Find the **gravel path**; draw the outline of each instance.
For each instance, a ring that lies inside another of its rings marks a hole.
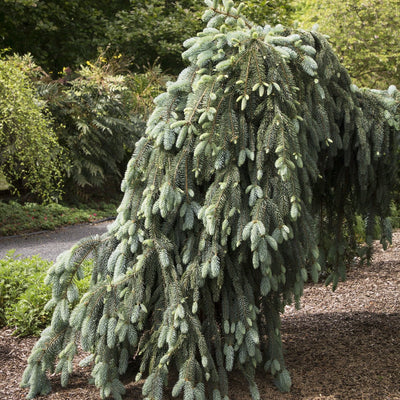
[[[39,233],[8,237],[0,237],[0,258],[4,258],[9,250],[15,249],[17,255],[24,257],[30,257],[34,255],[38,255],[43,258],[54,262],[58,255],[69,248],[82,238],[106,232],[108,227],[113,221],[106,221],[106,222],[68,226],[60,228],[54,231],[44,231]]]

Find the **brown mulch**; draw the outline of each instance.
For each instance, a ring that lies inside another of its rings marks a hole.
[[[308,286],[305,290],[301,310],[296,310],[288,306],[282,322],[282,334],[286,355],[286,363],[292,377],[293,387],[289,394],[281,394],[275,389],[269,374],[259,373],[258,383],[262,399],[287,400],[318,400],[400,400],[400,232],[395,232],[392,245],[385,253],[377,244],[372,264],[368,266],[355,266],[350,269],[347,281],[340,284],[334,293],[322,284]],[[17,339],[10,329],[1,329],[0,334],[0,400],[23,400],[28,390],[19,388],[20,379],[35,338]],[[88,383],[90,370],[77,367],[67,389],[60,387],[58,378],[53,376],[53,391],[48,397],[37,397],[43,400],[101,400],[97,389]],[[235,373],[230,376],[230,400],[250,400],[246,384],[241,375]],[[141,383],[127,383],[126,399],[141,399]]]

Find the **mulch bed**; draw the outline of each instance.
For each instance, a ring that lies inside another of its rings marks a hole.
[[[400,400],[400,232],[395,232],[392,246],[384,253],[377,244],[375,248],[373,263],[369,266],[355,266],[350,269],[347,281],[340,284],[334,293],[322,284],[308,286],[305,290],[301,310],[296,310],[288,306],[282,322],[282,335],[285,345],[287,366],[292,375],[293,387],[289,394],[281,394],[274,387],[270,376],[260,371],[258,375],[258,383],[262,399],[287,400],[314,400],[318,399],[333,400]],[[0,329],[0,400],[23,400],[28,391],[18,387],[28,357],[36,338],[17,338],[12,335],[12,329]],[[53,391],[49,396],[37,398],[44,400],[100,400],[97,389],[87,383],[91,370],[77,367],[68,388],[60,388],[58,377],[52,377]],[[240,374],[232,373],[230,377],[230,400],[250,400],[246,383]],[[141,399],[141,383],[128,383],[125,399]]]

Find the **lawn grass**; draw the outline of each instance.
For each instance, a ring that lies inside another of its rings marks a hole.
[[[0,201],[0,236],[8,236],[44,230],[53,230],[58,227],[80,223],[95,222],[107,218],[116,216],[117,203],[107,203],[103,202],[90,205],[81,205],[74,207],[53,203],[44,205],[35,203],[29,203],[21,204],[15,201],[4,202]]]

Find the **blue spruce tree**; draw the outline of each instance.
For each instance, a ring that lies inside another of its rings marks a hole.
[[[396,152],[399,129],[399,93],[393,86],[387,91],[362,90],[354,86],[324,37],[316,32],[299,31],[278,26],[257,26],[243,18],[230,0],[207,0],[208,8],[203,17],[208,26],[195,37],[186,41],[183,57],[190,64],[156,101],[156,108],[148,121],[146,135],[138,142],[122,183],[124,197],[116,220],[104,236],[85,239],[61,256],[49,272],[47,280],[53,287],[53,297],[47,307],[54,309],[52,323],[43,333],[33,350],[23,377],[23,386],[30,387],[29,398],[50,392],[47,371],[60,373],[62,386],[67,384],[78,342],[91,354],[92,375],[102,397],[121,399],[125,389],[119,377],[132,367],[132,356],[139,356],[138,378],[145,377],[143,398],[161,400],[168,376],[175,371],[172,395],[190,399],[228,399],[228,372],[234,369],[243,371],[253,399],[260,399],[254,377],[256,368],[261,367],[272,374],[279,389],[286,392],[290,389],[291,379],[284,362],[279,317],[286,304],[300,301],[304,284],[310,277],[317,282],[322,267],[329,266],[329,280],[335,288],[340,278],[344,279],[346,256],[354,246],[355,214],[365,216],[367,223],[367,242],[371,244],[371,233],[379,216],[382,226],[382,243],[390,241],[390,228],[385,219],[389,212],[390,194],[396,179]],[[75,281],[82,278],[82,261],[91,254],[95,260],[90,289],[79,302]]]

